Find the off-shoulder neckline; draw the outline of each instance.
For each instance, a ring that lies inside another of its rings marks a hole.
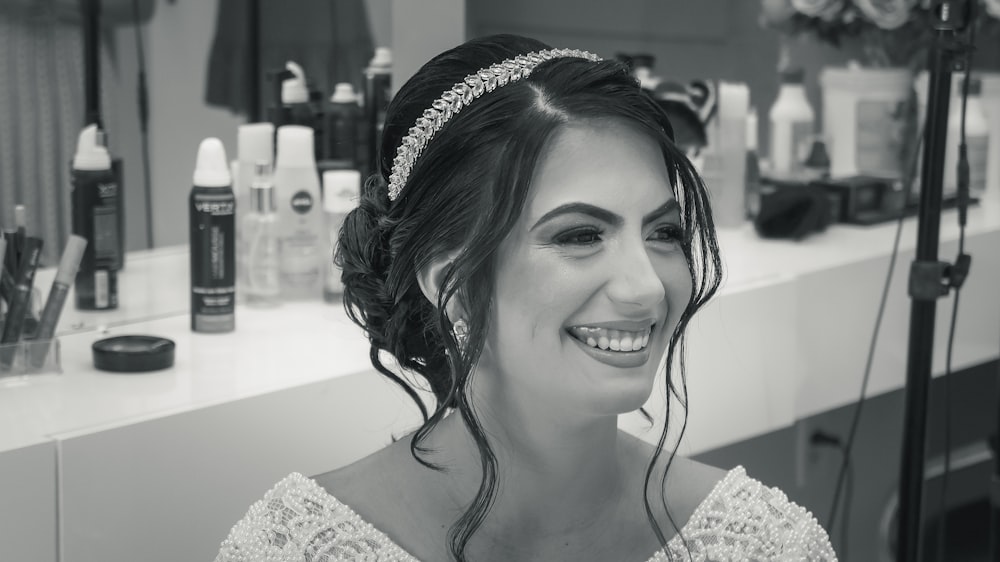
[[[398,554],[403,556],[414,562],[421,562],[418,558],[404,549],[385,533],[364,519],[347,504],[339,500],[316,481],[297,472],[293,472],[275,486],[277,488],[290,482],[309,488],[312,492],[329,499],[333,507],[342,509],[353,519],[361,524],[373,536],[382,541]],[[669,540],[667,546],[670,550],[683,548],[683,534],[691,523],[699,520],[702,515],[719,495],[723,494],[732,488],[735,483],[740,482],[746,478],[746,471],[741,464],[727,472],[725,476],[716,483],[708,494],[695,509],[676,535]],[[657,562],[663,554],[663,549],[658,549],[645,562]]]

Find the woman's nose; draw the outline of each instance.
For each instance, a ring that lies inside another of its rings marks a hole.
[[[611,299],[617,303],[635,308],[649,309],[660,303],[665,298],[665,288],[644,244],[629,244],[629,248],[622,248],[613,264],[610,272],[611,278],[608,288]]]

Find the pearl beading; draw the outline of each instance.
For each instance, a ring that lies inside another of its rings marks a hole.
[[[389,179],[388,194],[390,201],[395,201],[404,187],[416,160],[433,136],[454,116],[476,99],[498,88],[527,77],[538,64],[556,58],[582,58],[592,61],[601,61],[600,57],[586,51],[573,49],[553,49],[539,51],[515,57],[479,70],[467,76],[432,102],[431,107],[425,110],[401,141],[394,158]]]
[[[221,547],[215,562],[420,562],[313,481],[295,472],[278,483],[259,501],[252,505],[245,517],[235,525]],[[747,476],[742,466],[730,471],[699,506],[677,536],[669,541],[667,547],[674,562],[724,562],[750,560],[836,562],[837,558],[826,532],[808,511],[790,501],[784,493]],[[665,562],[671,559],[660,549],[647,562]]]

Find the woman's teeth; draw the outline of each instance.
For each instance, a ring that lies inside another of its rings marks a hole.
[[[647,347],[651,328],[640,331],[609,330],[601,328],[583,327],[573,327],[568,330],[572,335],[589,346],[605,350],[620,351],[638,351]]]

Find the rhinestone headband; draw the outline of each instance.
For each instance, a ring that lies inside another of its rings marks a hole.
[[[486,93],[526,77],[541,63],[556,58],[581,58],[595,62],[603,59],[587,51],[572,49],[550,49],[518,56],[482,69],[468,76],[441,95],[415,122],[401,142],[393,161],[388,188],[388,196],[391,202],[398,198],[410,174],[414,163],[433,136],[455,115],[474,100]]]

